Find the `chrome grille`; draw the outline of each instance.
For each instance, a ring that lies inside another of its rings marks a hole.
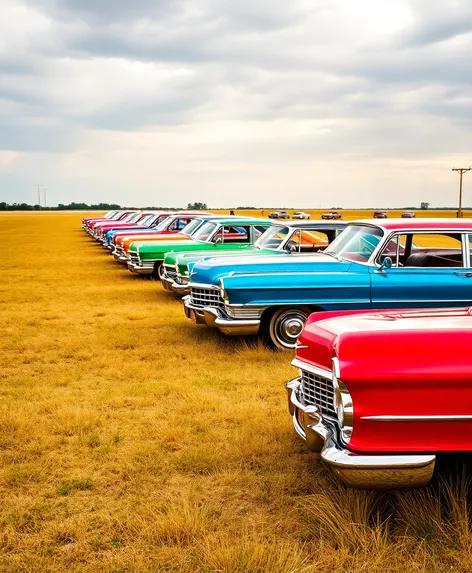
[[[174,280],[176,280],[178,275],[176,269],[175,271],[175,267],[167,265],[164,265],[164,276],[169,279]]]
[[[218,290],[202,288],[192,287],[190,295],[190,301],[193,305],[202,307],[210,306],[224,308],[224,303],[223,298]]]
[[[129,260],[131,264],[136,265],[140,265],[140,259],[137,253],[135,252],[129,252]]]
[[[318,407],[324,415],[336,416],[334,405],[334,394],[332,381],[319,375],[303,370],[301,378],[302,383],[301,388],[301,397],[304,405],[312,405]]]

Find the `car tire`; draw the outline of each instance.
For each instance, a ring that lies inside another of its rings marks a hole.
[[[153,271],[150,277],[154,280],[161,280],[162,278],[162,274],[164,269],[163,265],[163,261],[157,261],[154,265]]]
[[[272,348],[280,350],[286,350],[295,348],[296,343],[301,332],[308,317],[312,312],[309,308],[301,306],[285,306],[278,309],[263,323],[262,334],[265,343]]]

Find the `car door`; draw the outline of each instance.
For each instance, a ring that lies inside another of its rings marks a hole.
[[[378,264],[388,255],[393,263],[392,268],[381,269],[374,267],[370,268],[371,282],[371,308],[447,307],[452,306],[462,306],[472,304],[472,269],[470,265],[470,255],[469,240],[466,234],[443,231],[435,233],[431,231],[399,234],[393,237],[380,254]]]

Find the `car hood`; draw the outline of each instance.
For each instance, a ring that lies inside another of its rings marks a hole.
[[[275,257],[271,255],[260,256],[228,257],[213,257],[200,260],[194,263],[189,263],[191,282],[196,283],[218,285],[220,278],[231,274],[274,274],[305,272],[346,272],[352,267],[353,263],[349,261],[340,261],[333,257],[322,253],[315,253],[310,255],[294,255],[288,254]]]
[[[209,254],[207,250],[190,250],[187,252],[170,252],[166,255],[165,264],[174,265],[178,261],[179,265],[186,265],[191,262],[193,263],[204,258],[225,258],[229,256],[234,257],[243,255],[245,256],[255,254],[262,251],[253,246],[248,246],[243,248],[239,248],[229,249],[219,252],[217,256]]]
[[[170,238],[169,241],[160,241],[155,243],[151,242],[145,242],[141,243],[138,241],[131,244],[129,249],[131,252],[138,251],[140,256],[145,258],[150,257],[155,254],[164,254],[173,250],[184,250],[190,246],[195,244],[195,242],[191,240],[180,240],[172,241]]]

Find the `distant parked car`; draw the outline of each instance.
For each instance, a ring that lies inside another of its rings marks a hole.
[[[304,212],[295,212],[292,218],[295,219],[310,219],[310,215],[308,213]]]
[[[269,218],[274,219],[290,219],[290,215],[285,211],[275,211],[277,212],[270,213],[268,216]]]
[[[331,211],[321,215],[321,219],[341,219],[342,217],[342,215],[337,211]]]
[[[403,218],[415,218],[415,212],[411,211],[404,211],[401,216]]]
[[[387,211],[383,210],[376,210],[375,212],[374,210],[373,218],[384,219],[388,217]]]

